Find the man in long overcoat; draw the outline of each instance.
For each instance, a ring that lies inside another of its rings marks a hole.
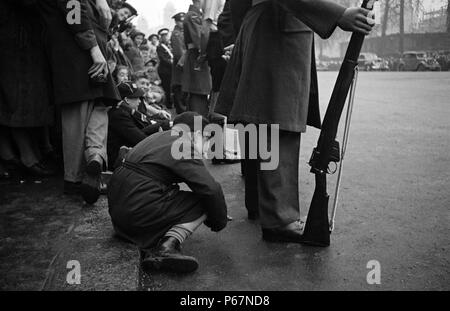
[[[93,203],[97,200],[100,193],[100,174],[107,162],[106,146],[108,123],[107,106],[115,105],[120,99],[105,59],[108,34],[108,22],[101,18],[109,9],[105,0],[78,0],[80,21],[76,20],[77,12],[77,7],[71,7],[67,0],[42,0],[38,2],[40,13],[45,26],[45,43],[52,70],[55,101],[61,108],[63,145],[65,192],[72,193],[79,191],[81,182],[81,193],[87,203]]]
[[[238,34],[234,50],[221,89],[216,111],[229,117],[230,121],[251,124],[279,125],[279,166],[274,170],[262,170],[260,166],[262,160],[245,158],[243,167],[246,183],[246,206],[249,212],[249,218],[255,218],[259,216],[264,240],[283,242],[301,242],[302,228],[300,224],[298,177],[300,138],[308,125],[320,128],[321,124],[319,109],[317,76],[314,52],[314,32],[325,38],[331,36],[337,26],[350,31],[359,31],[367,35],[371,28],[367,22],[368,11],[360,8],[346,8],[334,2],[321,0],[230,0],[228,7],[231,11],[233,28]]]
[[[171,39],[170,39],[173,55],[172,74],[171,87],[173,94],[174,105],[177,113],[180,114],[186,110],[186,105],[185,101],[186,99],[182,90],[183,67],[179,63],[180,59],[185,55],[186,49],[184,39],[184,33],[183,22],[185,17],[185,13],[180,12],[172,17],[175,21],[175,26],[172,32]]]
[[[183,91],[189,94],[188,106],[188,110],[197,112],[206,117],[209,113],[208,98],[212,88],[212,83],[209,66],[206,57],[206,44],[202,44],[203,22],[203,15],[201,10],[202,4],[202,0],[193,0],[193,4],[189,8],[184,20],[184,35],[187,52],[183,70]]]

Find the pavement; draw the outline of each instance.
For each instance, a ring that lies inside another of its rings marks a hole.
[[[184,245],[183,252],[199,258],[200,268],[195,273],[183,276],[165,273],[145,274],[139,269],[139,256],[136,247],[116,238],[109,219],[106,198],[102,198],[95,206],[86,206],[80,199],[63,196],[61,178],[0,183],[0,290],[220,290],[417,290],[450,290],[450,212],[450,72],[391,73],[363,72],[359,78],[349,144],[346,157],[338,212],[330,248],[315,248],[292,244],[275,244],[262,241],[259,223],[247,221],[244,205],[244,187],[239,165],[210,166],[211,172],[222,185],[233,221],[221,233],[214,233],[202,226]],[[319,134],[317,130],[310,129],[302,137],[300,183],[301,214],[306,217],[314,187],[314,176],[309,173],[307,162]],[[325,111],[337,73],[323,71],[319,76],[322,112]],[[380,285],[367,283],[368,263],[373,260],[380,264]],[[67,277],[72,268],[68,263],[71,259],[80,262],[81,275],[80,284],[68,284]],[[333,193],[336,176],[329,177],[329,193]]]

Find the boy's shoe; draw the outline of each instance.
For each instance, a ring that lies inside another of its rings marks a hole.
[[[153,270],[159,270],[180,273],[188,273],[196,271],[199,265],[197,260],[193,257],[181,254],[180,242],[176,239],[172,237],[164,237],[158,245],[155,251],[149,253],[146,258],[143,259],[141,264],[144,272],[149,272]]]

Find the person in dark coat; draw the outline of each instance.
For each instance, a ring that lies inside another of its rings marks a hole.
[[[184,33],[183,22],[185,17],[185,13],[180,12],[182,13],[178,13],[172,17],[175,21],[175,26],[172,32],[171,39],[170,39],[173,55],[172,74],[171,87],[173,94],[173,98],[174,104],[177,114],[181,114],[182,112],[186,111],[186,96],[182,89],[183,67],[180,63],[180,59],[181,59],[185,56],[186,50],[184,40]]]
[[[109,211],[115,231],[119,236],[137,244],[145,255],[142,264],[145,271],[152,269],[161,269],[179,272],[191,272],[198,268],[197,259],[180,254],[180,246],[189,235],[204,222],[214,232],[223,230],[227,223],[227,208],[221,186],[215,181],[206,168],[202,159],[203,146],[207,138],[203,136],[203,130],[208,122],[197,113],[186,112],[175,118],[173,130],[155,134],[142,141],[126,155],[120,167],[116,169],[110,181],[108,197]],[[186,183],[192,191],[181,191],[177,183]],[[184,157],[172,150],[186,153]],[[193,124],[200,121],[198,130]]]
[[[136,84],[128,82],[117,85],[123,99],[116,107],[111,108],[108,114],[109,118],[108,141],[108,155],[109,169],[114,170],[114,165],[118,156],[120,148],[124,146],[132,148],[147,137],[161,130],[168,130],[170,127],[170,121],[153,120],[146,115],[145,106],[141,105],[145,93],[142,89],[138,88]]]
[[[54,124],[54,103],[52,94],[50,68],[48,64],[42,39],[43,35],[43,28],[36,9],[36,0],[7,0],[0,2],[0,96],[0,161],[5,161],[5,166],[11,175],[24,171],[29,174],[42,177],[52,175],[52,171],[44,163],[45,155],[53,150],[50,145],[42,151],[44,146],[37,141],[42,137],[48,140],[46,128]]]
[[[159,60],[158,73],[161,79],[162,83],[161,85],[164,90],[166,98],[166,107],[171,110],[172,106],[171,93],[172,68],[174,57],[170,46],[169,35],[169,29],[165,28],[158,31],[158,35],[160,36],[160,43],[157,47],[157,52]]]
[[[108,29],[111,15],[106,0],[79,0],[80,21],[74,20],[74,11],[78,8],[68,6],[68,2],[63,0],[39,0],[38,5],[40,15],[45,25],[45,35],[44,42],[51,66],[54,90],[54,97],[57,104],[61,106],[63,145],[64,165],[65,193],[72,194],[80,192],[87,203],[95,203],[100,195],[100,178],[101,172],[107,163],[107,155],[106,146],[108,123],[107,107],[116,105],[120,98],[106,62],[106,46],[108,38]]]
[[[279,166],[273,170],[261,170],[261,159],[248,159],[248,142],[242,143],[245,158],[244,171],[246,186],[246,206],[249,212],[249,218],[260,217],[264,240],[283,242],[301,242],[302,227],[300,223],[298,180],[298,173],[300,138],[308,125],[320,128],[321,124],[319,109],[317,76],[314,52],[314,31],[324,38],[329,38],[337,26],[345,30],[358,31],[367,34],[371,29],[366,18],[368,11],[360,8],[346,8],[334,2],[322,0],[229,0],[228,8],[231,12],[232,27],[238,34],[232,56],[226,72],[215,111],[228,116],[231,122],[241,122],[245,124],[279,125]]]
[[[188,106],[188,110],[197,112],[206,117],[209,112],[208,96],[212,88],[212,83],[209,66],[206,57],[206,43],[202,39],[203,17],[201,9],[202,5],[202,1],[198,0],[193,0],[193,4],[189,8],[184,20],[184,35],[187,52],[183,69],[183,92],[189,93]]]

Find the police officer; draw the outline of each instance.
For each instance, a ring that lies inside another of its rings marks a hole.
[[[189,94],[188,106],[188,110],[197,112],[205,117],[207,116],[209,111],[208,98],[212,88],[212,84],[209,66],[206,57],[206,42],[202,41],[203,25],[202,0],[193,0],[193,4],[189,8],[189,10],[185,17],[184,24],[184,31],[185,43],[187,51],[183,71],[183,91]]]
[[[172,17],[175,21],[175,26],[172,32],[171,39],[170,38],[173,55],[174,56],[172,68],[172,77],[171,86],[173,94],[173,100],[176,111],[179,114],[186,111],[186,96],[182,89],[183,65],[182,60],[185,55],[186,51],[184,40],[184,33],[183,22],[185,17],[185,13],[181,12]]]
[[[160,38],[160,43],[157,47],[157,52],[159,60],[158,73],[161,79],[163,88],[166,96],[166,104],[167,108],[172,109],[171,92],[172,66],[174,61],[174,57],[170,46],[169,35],[170,31],[166,28],[157,31]]]

